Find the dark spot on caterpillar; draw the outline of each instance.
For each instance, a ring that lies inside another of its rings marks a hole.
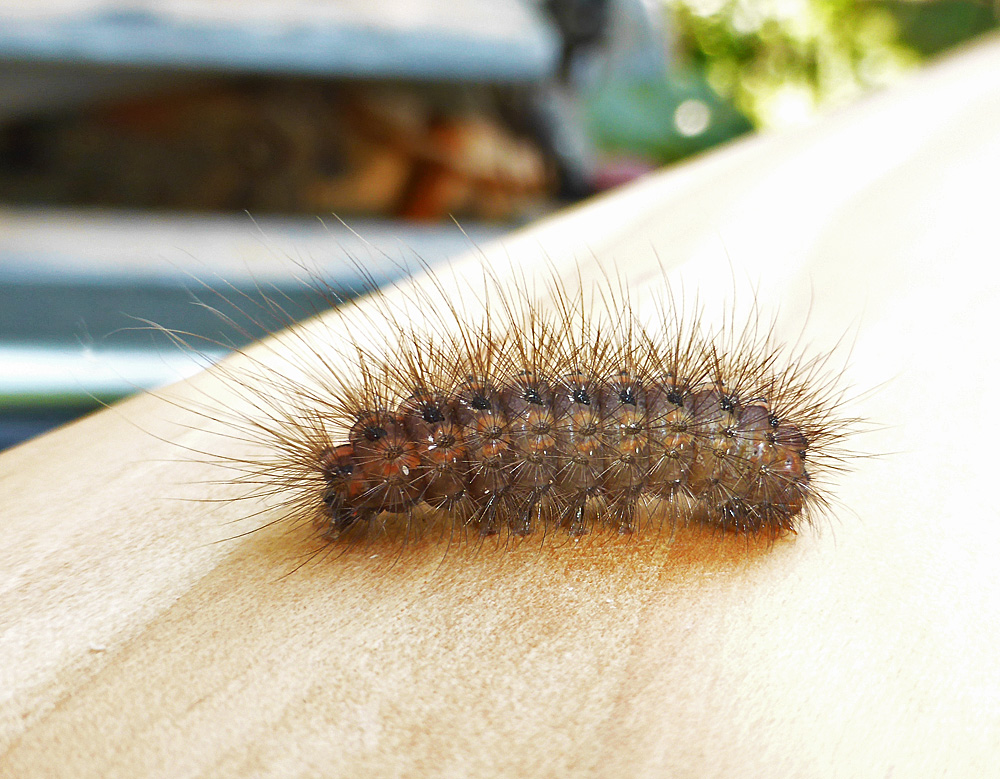
[[[369,426],[364,428],[363,434],[366,440],[373,442],[377,441],[385,437],[387,434],[385,429],[378,427]]]
[[[422,418],[425,422],[432,423],[440,422],[444,420],[444,416],[440,409],[435,407],[427,407],[422,414]]]

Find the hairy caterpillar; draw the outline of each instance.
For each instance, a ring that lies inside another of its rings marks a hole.
[[[806,522],[828,503],[827,477],[842,466],[851,422],[840,414],[844,393],[827,368],[828,354],[809,357],[774,342],[771,330],[754,317],[739,329],[728,321],[711,330],[672,293],[663,275],[645,296],[653,305],[636,305],[626,277],[599,271],[590,283],[581,267],[569,282],[551,270],[538,285],[512,266],[506,274],[480,263],[472,277],[428,271],[424,285],[399,284],[357,306],[326,287],[325,297],[342,308],[336,318],[293,327],[239,365],[219,368],[246,405],[225,415],[226,436],[254,445],[254,453],[222,458],[259,500],[276,495],[282,516],[310,520],[328,540],[378,534],[399,521],[408,537],[436,518],[460,535],[517,537],[559,530],[574,538],[600,528],[629,534],[651,526],[687,524],[773,540]],[[279,296],[272,296],[257,312],[287,325]]]

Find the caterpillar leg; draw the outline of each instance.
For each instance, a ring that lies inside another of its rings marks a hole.
[[[374,517],[374,513],[345,505],[337,493],[327,494],[323,502],[327,505],[328,511],[323,518],[323,538],[334,541],[351,528],[362,523],[366,523]]]

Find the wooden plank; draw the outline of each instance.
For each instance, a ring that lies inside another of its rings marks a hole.
[[[154,344],[141,319],[207,336],[226,330],[217,313],[197,307],[193,295],[206,296],[208,287],[226,290],[229,296],[258,293],[258,287],[283,297],[285,310],[303,317],[315,311],[322,297],[309,294],[302,282],[303,269],[289,258],[302,258],[330,289],[345,294],[359,286],[356,262],[363,263],[367,276],[381,283],[405,275],[405,262],[419,256],[438,263],[469,251],[470,246],[504,234],[505,226],[479,223],[464,225],[464,234],[453,225],[415,224],[401,227],[398,221],[362,220],[353,223],[356,235],[331,217],[327,222],[309,218],[147,214],[136,212],[0,207],[0,410],[36,406],[94,407],[94,397],[109,401],[172,382],[201,368],[186,355],[166,354]],[[0,418],[0,449],[4,430],[8,420]],[[249,303],[243,298],[230,315]],[[215,349],[218,358],[230,350]]]
[[[558,35],[532,3],[516,0],[388,0],[376,3],[353,0],[332,3],[321,0],[268,0],[179,3],[150,0],[121,7],[96,0],[78,0],[23,3],[18,0],[1,0],[0,5],[0,54],[7,58],[45,61],[209,69],[223,71],[313,74],[325,76],[412,78],[513,82],[539,79],[553,74],[559,55]]]
[[[1000,40],[995,39],[934,66],[907,83],[800,131],[751,139],[542,223],[497,248],[537,269],[543,250],[565,272],[596,257],[626,269],[639,305],[654,292],[659,256],[676,284],[707,299],[750,280],[763,307],[781,304],[780,332],[823,346],[848,333],[854,347],[846,378],[864,390],[856,409],[879,427],[857,440],[860,451],[882,453],[840,479],[839,508],[829,526],[767,549],[681,532],[674,541],[590,542],[444,556],[440,545],[415,546],[390,567],[391,547],[317,560],[286,576],[312,547],[306,532],[278,525],[232,539],[267,518],[246,521],[247,506],[198,502],[231,494],[205,466],[183,461],[178,446],[204,445],[203,431],[177,429],[178,409],[151,395],[128,402],[0,456],[0,572],[1,773],[11,776],[331,776],[382,775],[981,776],[995,772],[999,723],[1000,537],[993,483],[994,334],[1000,330],[1000,279],[995,254],[995,184],[1000,175]],[[231,402],[208,375],[172,389],[169,400]],[[482,273],[475,259],[457,273]]]

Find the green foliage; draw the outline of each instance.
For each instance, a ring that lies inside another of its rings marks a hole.
[[[709,88],[701,71],[690,70],[683,73],[673,72],[666,77],[603,82],[588,95],[586,116],[590,137],[600,149],[609,152],[622,152],[638,155],[661,164],[678,160],[724,142],[753,128],[747,119]]]
[[[879,6],[855,0],[667,0],[681,46],[693,63],[704,68],[708,81],[717,92],[730,100],[759,127],[787,125],[806,119],[820,109],[847,102],[865,91],[890,83],[919,60],[917,53],[900,40],[899,27],[892,12]]]

